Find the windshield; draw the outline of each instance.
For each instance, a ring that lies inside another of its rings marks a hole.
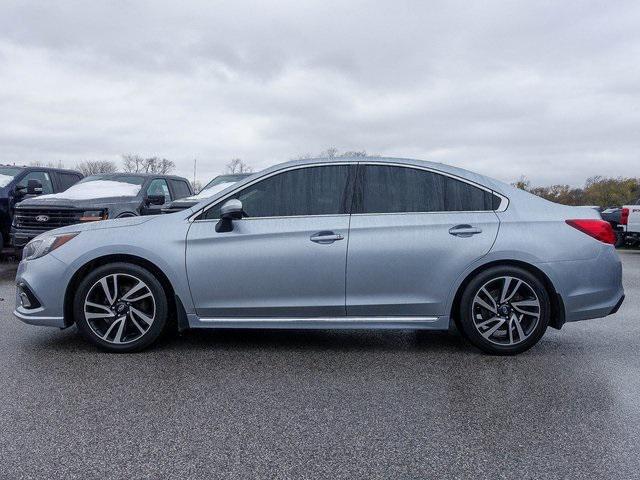
[[[230,186],[247,177],[249,174],[232,174],[228,175],[222,175],[215,178],[206,185],[199,193],[187,198],[192,199],[199,200],[211,197]]]
[[[130,184],[135,185],[142,185],[145,181],[145,176],[129,175],[124,175],[102,174],[97,174],[83,178],[78,184],[91,182],[100,180],[104,180],[112,182],[118,182]]]
[[[0,187],[3,187],[7,185],[14,179],[16,175],[20,173],[23,169],[19,167],[6,167],[2,166],[4,167],[0,167]]]
[[[231,174],[227,175],[221,175],[216,177],[203,187],[201,191],[206,190],[218,185],[226,183],[230,184],[235,183],[248,176],[248,174]]]

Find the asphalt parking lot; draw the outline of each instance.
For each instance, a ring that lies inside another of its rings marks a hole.
[[[439,476],[470,478],[640,478],[640,251],[623,251],[624,281],[628,300],[614,317],[566,325],[561,332],[550,329],[537,347],[515,358],[483,356],[459,337],[446,334],[387,331],[240,331],[192,332],[168,340],[152,351],[126,355],[102,354],[79,339],[74,328],[63,331],[26,326],[13,318],[13,264],[2,264],[0,276],[0,478],[424,478]]]

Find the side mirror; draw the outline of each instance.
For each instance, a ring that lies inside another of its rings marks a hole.
[[[165,201],[165,196],[160,194],[155,194],[157,195],[148,195],[146,200],[148,205],[164,205]]]
[[[217,233],[229,232],[233,230],[233,220],[240,220],[243,216],[243,206],[241,201],[236,199],[231,199],[221,206],[221,210],[220,219],[215,228]]]
[[[39,181],[34,179],[29,179],[27,185],[27,194],[32,195],[39,195],[43,193],[43,190],[42,185]]]

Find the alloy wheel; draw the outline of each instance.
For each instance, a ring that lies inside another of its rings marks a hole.
[[[130,274],[117,273],[104,276],[94,283],[87,293],[84,303],[84,312],[85,318],[94,334],[104,341],[114,344],[124,344],[133,342],[141,338],[150,328],[156,318],[156,301],[150,288],[144,281]]]
[[[483,337],[490,342],[499,345],[510,346],[522,343],[533,334],[540,320],[541,310],[541,303],[534,289],[525,281],[519,278],[508,276],[500,276],[488,281],[477,291],[472,304],[472,318],[474,326]]]

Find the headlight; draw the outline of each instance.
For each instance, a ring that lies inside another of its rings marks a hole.
[[[103,220],[107,218],[107,210],[88,210],[83,212],[82,216],[80,217],[80,221],[96,221]]]
[[[22,260],[31,260],[39,258],[47,254],[65,244],[79,234],[79,232],[73,232],[71,233],[56,235],[49,235],[41,238],[37,238],[31,241],[24,247],[23,251]]]

